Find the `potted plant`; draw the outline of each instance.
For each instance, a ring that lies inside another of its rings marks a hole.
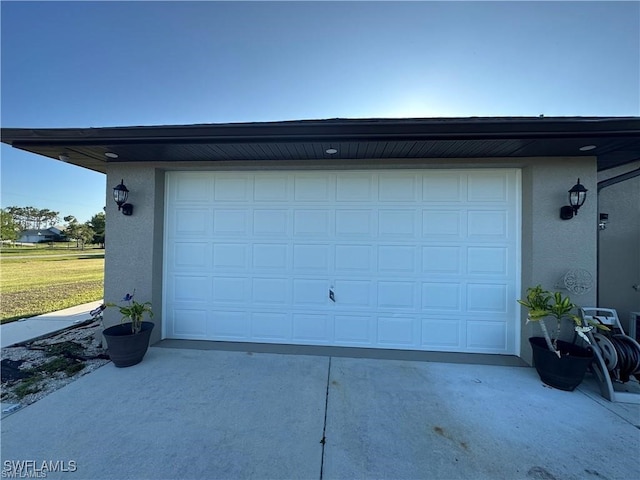
[[[116,367],[128,367],[141,362],[148,348],[150,336],[154,326],[152,322],[143,320],[145,313],[152,319],[153,315],[150,302],[140,303],[134,300],[135,290],[132,294],[126,294],[122,301],[128,302],[124,305],[119,305],[112,303],[106,303],[107,307],[117,307],[122,315],[121,324],[108,327],[103,332],[107,345],[109,356]]]
[[[534,365],[542,381],[549,385],[562,390],[572,391],[581,383],[593,357],[592,349],[575,344],[578,335],[586,344],[591,344],[586,334],[593,326],[583,326],[580,317],[571,312],[577,307],[571,301],[569,296],[564,296],[559,292],[549,292],[539,285],[528,288],[526,299],[517,301],[528,310],[527,322],[538,322],[544,337],[531,337],[528,342],[532,345]],[[560,340],[562,325],[564,320],[569,320],[573,325],[573,329],[575,333],[574,342]],[[547,323],[547,319],[553,319],[555,326],[553,335],[550,334]]]

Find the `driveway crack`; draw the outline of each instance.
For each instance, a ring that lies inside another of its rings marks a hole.
[[[322,445],[321,463],[320,470],[320,480],[324,479],[323,478],[323,474],[324,460],[326,440],[326,435],[327,414],[328,406],[329,392],[331,369],[331,365],[332,357],[329,357],[328,371],[327,375],[326,390],[325,403],[324,420],[322,438],[320,442]]]

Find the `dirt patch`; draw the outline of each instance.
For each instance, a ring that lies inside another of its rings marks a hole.
[[[44,338],[17,346],[2,348],[1,355],[1,381],[2,385],[1,402],[28,405],[37,401],[56,390],[109,362],[109,357],[99,340],[102,327],[100,321],[86,323]]]

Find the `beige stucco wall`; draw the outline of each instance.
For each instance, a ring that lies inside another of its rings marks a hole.
[[[327,163],[312,168],[377,168],[385,167],[400,168],[463,168],[481,165],[488,168],[505,167],[522,169],[522,227],[521,290],[539,283],[550,290],[559,284],[567,271],[573,268],[587,269],[596,278],[597,203],[596,198],[596,157],[565,158],[481,159],[477,163],[467,159],[402,160],[382,162]],[[107,170],[107,220],[105,282],[105,300],[116,301],[136,287],[136,300],[153,302],[156,327],[151,342],[160,340],[162,324],[162,272],[163,250],[164,186],[165,169],[213,169],[213,164],[159,164],[154,165],[110,164]],[[586,202],[574,219],[565,222],[559,218],[560,207],[568,204],[568,191],[575,183],[578,177],[589,191]],[[129,202],[134,205],[134,213],[129,218],[120,214],[111,196],[112,189],[122,178],[130,191]],[[218,168],[233,169],[297,168],[294,162],[273,163],[252,162],[215,164]],[[531,354],[527,338],[533,333],[529,324],[521,329],[521,357],[530,362]],[[580,297],[571,297],[579,305],[594,305],[596,293],[595,289]],[[118,313],[111,309],[105,314],[105,322],[110,325],[119,321]]]
[[[596,296],[595,282],[597,277],[597,170],[595,158],[583,159],[541,159],[523,168],[522,182],[523,186],[522,233],[522,288],[523,296],[528,286],[540,284],[547,289],[560,291],[565,294],[570,293],[561,288],[563,278],[568,270],[578,268],[587,270],[593,277],[593,289],[584,295],[571,295],[572,301],[580,306],[590,306],[595,304]],[[568,204],[568,190],[575,184],[578,177],[583,185],[589,190],[585,203],[576,216],[570,220],[561,220],[559,216],[560,207]],[[521,338],[521,355],[526,361],[531,362],[531,350],[527,340],[529,336],[540,334],[537,325],[530,324],[523,326]]]
[[[105,302],[118,303],[126,293],[131,293],[136,290],[135,299],[140,302],[151,301],[154,313],[155,328],[151,338],[153,344],[161,339],[162,303],[163,214],[164,208],[164,172],[152,167],[123,165],[110,166],[107,173],[107,181],[105,259]],[[130,192],[127,202],[134,206],[133,215],[125,216],[118,210],[112,195],[112,190],[122,179]],[[107,309],[104,316],[106,326],[119,323],[121,315],[114,309]]]
[[[616,309],[624,329],[628,334],[632,312],[640,311],[640,292],[632,288],[640,283],[640,175],[602,189],[599,194],[599,213],[606,213],[610,216],[605,230],[599,231],[599,281],[598,306]],[[639,169],[640,160],[624,166],[604,171],[599,174],[599,182]]]

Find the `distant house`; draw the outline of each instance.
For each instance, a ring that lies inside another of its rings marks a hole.
[[[39,243],[61,241],[65,239],[61,227],[54,226],[44,229],[30,229],[22,231],[18,240],[18,242],[25,243]]]

